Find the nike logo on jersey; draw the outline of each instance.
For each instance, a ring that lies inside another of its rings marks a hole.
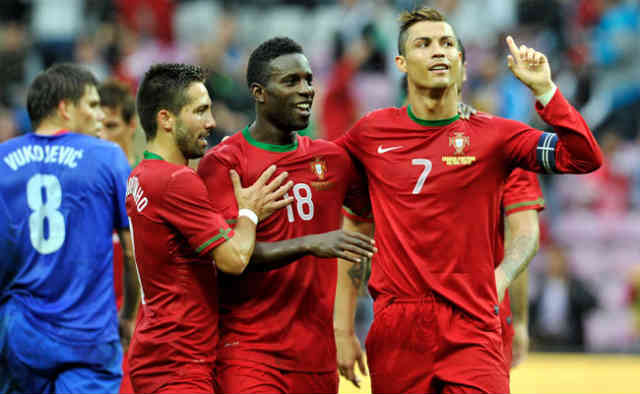
[[[378,155],[379,154],[383,154],[390,151],[398,149],[404,147],[402,146],[394,146],[386,148],[383,148],[382,145],[380,145],[377,150]]]

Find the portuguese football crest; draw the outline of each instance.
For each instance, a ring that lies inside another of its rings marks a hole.
[[[449,146],[453,146],[455,150],[455,154],[459,155],[464,154],[464,149],[470,145],[470,141],[469,137],[462,132],[454,132],[454,135],[449,137]]]
[[[454,156],[442,156],[442,160],[446,165],[451,166],[466,165],[470,165],[476,160],[476,156],[469,156],[465,155],[466,148],[470,146],[470,138],[463,133],[465,132],[455,132],[449,136],[449,146],[454,148]]]
[[[310,164],[311,171],[319,178],[317,179],[323,180],[325,179],[327,172],[327,167],[326,162],[324,159],[320,158],[315,158]]]

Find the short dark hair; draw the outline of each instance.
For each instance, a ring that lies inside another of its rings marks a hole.
[[[433,8],[427,7],[423,7],[412,11],[406,11],[401,14],[399,18],[400,28],[398,38],[398,52],[401,56],[405,54],[405,47],[408,34],[407,32],[409,28],[415,24],[423,21],[442,22],[447,22],[445,16],[439,11]]]
[[[177,115],[188,102],[185,90],[194,82],[204,82],[205,78],[203,70],[198,66],[187,64],[164,63],[154,65],[146,72],[139,86],[137,96],[137,108],[140,122],[148,140],[154,139],[157,132],[156,116],[160,110],[166,109]]]
[[[119,108],[121,112],[121,116],[125,123],[129,123],[135,114],[135,102],[130,87],[122,82],[112,79],[98,86],[98,90],[102,106],[110,108],[115,110]]]
[[[249,58],[246,79],[249,87],[254,83],[258,83],[262,85],[266,85],[268,78],[268,64],[274,59],[281,56],[291,54],[303,54],[303,50],[300,44],[287,37],[274,37],[264,42],[254,49]]]
[[[62,63],[54,65],[38,74],[29,87],[27,97],[27,109],[33,128],[37,128],[43,120],[54,112],[60,102],[64,100],[69,100],[73,103],[77,103],[84,95],[87,86],[97,86],[98,82],[94,75],[87,69],[79,65],[68,63]]]

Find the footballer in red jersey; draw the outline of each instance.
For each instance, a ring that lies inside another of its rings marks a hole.
[[[129,354],[130,377],[135,392],[214,392],[214,367],[218,334],[218,303],[216,269],[239,275],[247,266],[255,244],[255,229],[258,221],[265,218],[272,212],[290,203],[290,199],[277,200],[289,189],[290,185],[278,189],[286,174],[282,174],[267,185],[267,181],[276,170],[275,165],[266,170],[251,187],[241,189],[237,173],[232,178],[234,193],[241,208],[235,231],[230,228],[222,216],[216,212],[209,200],[205,186],[194,170],[186,166],[188,159],[202,157],[207,146],[206,137],[215,125],[211,110],[211,100],[203,82],[204,76],[200,67],[181,64],[159,64],[151,67],[145,75],[138,92],[138,112],[148,141],[143,161],[132,171],[127,185],[126,202],[142,293],[143,314],[136,327]]]
[[[331,142],[300,136],[294,132],[307,127],[314,93],[311,69],[300,45],[287,38],[279,37],[264,42],[251,54],[247,74],[247,81],[256,102],[257,121],[209,151],[200,162],[198,173],[204,180],[215,208],[231,221],[239,214],[231,186],[225,175],[232,168],[239,173],[244,183],[251,182],[270,164],[277,164],[280,171],[286,171],[294,184],[291,191],[294,202],[285,209],[275,213],[257,227],[255,259],[262,247],[274,243],[291,241],[339,231],[341,224],[341,208],[348,195],[357,195],[359,177],[347,151]],[[239,277],[220,276],[220,344],[218,349],[217,374],[222,392],[247,393],[279,392],[284,393],[314,392],[321,393],[337,393],[338,387],[335,342],[333,332],[333,312],[337,273],[335,257],[349,258],[345,251],[360,253],[364,257],[371,257],[373,249],[368,239],[353,238],[351,247],[345,242],[334,255],[303,250],[291,255],[288,264],[272,270],[248,270]],[[346,242],[351,238],[348,234],[342,234]]]
[[[373,258],[369,289],[374,299],[374,321],[370,329],[366,345],[373,392],[508,392],[508,377],[505,373],[499,314],[499,304],[506,289],[525,265],[505,261],[496,268],[500,255],[496,234],[499,230],[501,191],[511,170],[517,167],[539,172],[585,173],[597,169],[602,164],[602,153],[582,117],[564,98],[551,81],[549,65],[544,55],[524,46],[517,48],[511,37],[506,38],[511,54],[508,58],[510,70],[538,97],[537,112],[557,133],[546,133],[522,123],[485,114],[476,115],[465,121],[457,119],[458,96],[456,84],[461,63],[454,30],[437,10],[424,8],[403,15],[396,66],[408,74],[409,106],[400,109],[390,108],[372,112],[363,118],[339,141],[363,166],[367,176],[379,252]]]

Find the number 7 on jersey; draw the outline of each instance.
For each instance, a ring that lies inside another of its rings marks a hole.
[[[432,162],[427,159],[417,158],[412,160],[412,165],[417,166],[424,166],[422,172],[418,178],[414,188],[411,194],[419,194],[422,189],[427,178],[432,168]]]

